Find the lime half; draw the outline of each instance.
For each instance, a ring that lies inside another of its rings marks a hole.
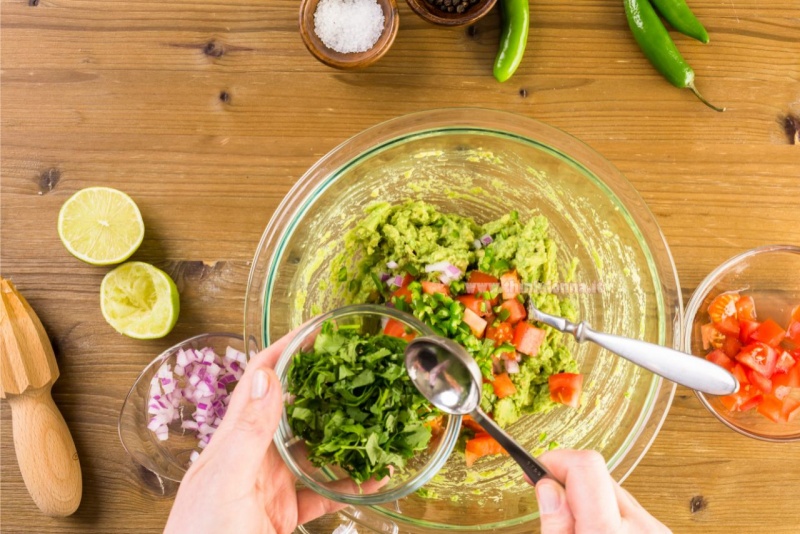
[[[128,262],[107,273],[101,284],[101,308],[104,318],[115,330],[129,337],[140,339],[152,339],[164,337],[172,330],[178,318],[180,306],[178,290],[173,280],[163,271],[149,264],[141,262]]]
[[[80,190],[66,201],[59,212],[58,225],[58,232],[62,242],[69,252],[79,259],[93,265],[108,265],[120,263],[130,257],[137,249],[142,242],[144,235],[144,225],[140,211],[134,201],[126,194],[114,189],[105,187],[91,187]]]

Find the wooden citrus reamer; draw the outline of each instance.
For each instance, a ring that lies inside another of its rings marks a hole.
[[[82,493],[82,479],[77,452],[70,432],[51,396],[51,388],[59,374],[51,344],[39,319],[28,303],[17,291],[12,283],[0,277],[0,398],[7,398],[12,410],[13,436],[19,467],[28,490],[38,507],[47,515],[57,517],[71,515],[79,506]]]

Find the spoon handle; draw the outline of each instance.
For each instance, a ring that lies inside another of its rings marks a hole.
[[[531,318],[566,333],[572,334],[578,342],[590,341],[658,375],[695,390],[714,395],[727,395],[737,392],[739,385],[734,376],[723,368],[704,359],[656,344],[595,331],[585,322],[573,323],[563,318],[547,314],[531,307]]]
[[[470,415],[483,428],[499,443],[520,466],[524,472],[533,484],[537,483],[542,478],[546,477],[556,480],[546,467],[534,457],[515,440],[511,437],[479,408],[476,408]]]

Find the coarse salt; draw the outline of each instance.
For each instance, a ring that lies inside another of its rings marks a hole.
[[[341,53],[351,53],[364,52],[372,48],[378,40],[383,32],[384,20],[383,10],[376,0],[320,0],[314,15],[315,25],[315,33],[327,47]]]

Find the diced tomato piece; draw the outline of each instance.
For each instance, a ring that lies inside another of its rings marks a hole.
[[[765,377],[770,378],[774,372],[777,360],[777,351],[773,348],[763,343],[755,343],[745,346],[738,355],[734,358],[744,365],[758,372]]]
[[[560,373],[549,376],[548,381],[551,400],[577,409],[580,405],[580,400],[582,389],[583,376],[581,374],[567,373]]]
[[[487,292],[494,290],[499,282],[497,278],[488,274],[478,271],[471,271],[468,278],[466,286],[466,291],[471,294]]]
[[[789,369],[786,373],[777,373],[771,377],[773,382],[774,387],[784,386],[790,388],[800,388],[800,365],[795,365]]]
[[[390,318],[387,323],[384,329],[383,334],[394,337],[405,339],[407,341],[413,340],[416,336],[416,334],[412,332],[406,332],[404,324],[399,321],[395,319]]]
[[[470,328],[473,334],[479,339],[483,337],[487,324],[485,320],[468,308],[465,308],[463,316],[463,320]]]
[[[546,337],[546,332],[526,322],[520,322],[515,326],[513,342],[518,351],[529,356],[534,356],[538,353],[539,349]]]
[[[404,301],[407,303],[411,303],[412,295],[410,290],[406,287],[401,287],[392,293],[390,301],[396,298]]]
[[[507,310],[509,314],[507,321],[513,325],[526,318],[527,313],[524,305],[515,298],[507,300],[500,306],[503,310]]]
[[[756,321],[756,316],[755,303],[753,297],[749,296],[741,296],[736,302],[736,307],[737,319],[740,321]]]
[[[764,393],[769,394],[772,390],[772,384],[771,380],[752,370],[748,370],[747,375],[749,382],[760,390]]]
[[[431,295],[437,293],[441,293],[447,296],[451,295],[450,294],[449,289],[445,284],[434,282],[430,282],[425,281],[421,282],[422,288],[424,293]]]
[[[482,317],[492,313],[492,306],[491,302],[480,297],[473,295],[465,294],[467,295],[461,295],[456,297],[456,300],[460,301],[466,308],[471,310],[476,314]]]
[[[729,371],[733,369],[734,365],[734,361],[729,357],[722,351],[718,349],[713,351],[706,356],[707,360],[720,366]]]
[[[709,306],[708,311],[709,316],[719,331],[727,335],[734,336],[739,336],[739,324],[737,317],[736,303],[739,298],[739,294],[724,293],[719,295],[713,300]]]
[[[402,282],[400,287],[402,288],[406,288],[411,282],[415,280],[415,277],[408,273],[405,273],[403,276]]]
[[[516,387],[509,377],[508,373],[503,373],[494,376],[494,379],[491,383],[498,398],[503,398],[515,394],[517,391]]]
[[[462,426],[476,432],[486,432],[483,428],[476,420],[469,415],[462,416]]]
[[[733,337],[726,337],[722,348],[723,352],[727,355],[732,358],[736,356],[740,351],[742,347],[742,343],[737,338]]]
[[[746,321],[740,321],[740,328],[739,339],[742,343],[746,345],[752,343],[753,341],[751,337],[754,332],[759,328],[760,322],[744,320]]]
[[[739,411],[745,412],[750,410],[758,406],[763,402],[764,396],[760,394],[758,394],[752,397],[751,397],[743,402],[739,407]]]
[[[709,323],[702,325],[701,330],[703,349],[707,350],[710,348],[719,349],[723,346],[726,336],[719,331],[714,325],[713,323]]]
[[[476,460],[482,457],[487,456],[507,453],[496,440],[487,434],[479,434],[474,438],[467,441],[465,449],[466,463],[468,467],[472,466]]]
[[[752,333],[751,338],[756,341],[769,345],[773,347],[777,347],[785,337],[786,331],[778,325],[772,318],[766,320]]]
[[[786,422],[790,422],[796,417],[800,414],[800,400],[790,397],[786,397],[788,398],[783,399],[783,405],[781,411],[781,419]]]
[[[786,333],[786,338],[796,345],[800,345],[800,320],[794,320],[789,323]]]
[[[496,326],[491,326],[487,327],[485,335],[486,339],[490,339],[494,341],[496,346],[498,346],[506,342],[512,342],[514,335],[514,328],[509,322],[501,322]]]
[[[500,282],[503,293],[503,298],[507,300],[509,299],[513,299],[521,292],[520,280],[516,270],[501,275]]]
[[[746,375],[746,371],[744,367],[740,364],[736,363],[731,371],[735,378],[739,381],[740,385],[746,385],[750,383]]]
[[[795,365],[796,361],[790,354],[787,350],[781,350],[777,360],[776,365],[775,373],[786,373]]]
[[[758,407],[758,412],[776,423],[781,421],[781,411],[783,407],[783,402],[771,395],[766,395]]]
[[[432,419],[425,423],[425,426],[429,427],[432,431],[432,434],[436,435],[441,434],[444,428],[443,425],[443,421],[444,415],[440,415]]]

